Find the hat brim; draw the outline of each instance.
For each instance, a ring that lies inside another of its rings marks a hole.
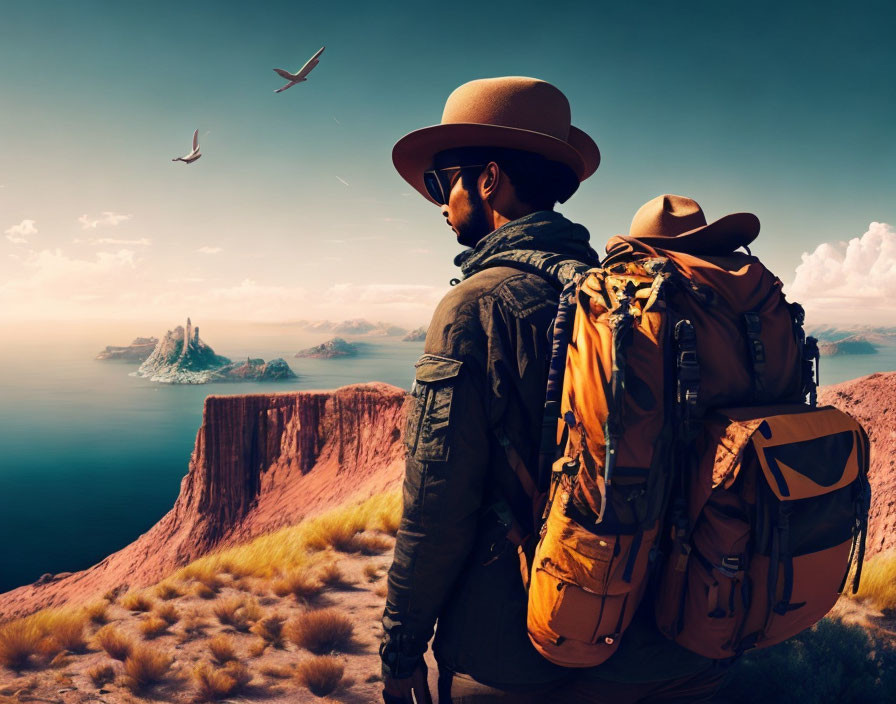
[[[494,147],[515,149],[536,153],[550,160],[562,163],[570,167],[581,182],[591,176],[600,164],[600,152],[595,142],[583,131],[571,126],[568,142],[538,132],[496,125],[468,123],[450,123],[423,128],[407,134],[395,144],[392,154],[393,163],[397,171],[411,186],[428,200],[435,203],[426,190],[423,178],[424,172],[432,168],[435,155],[445,150],[464,147]]]
[[[751,213],[732,213],[713,222],[678,235],[669,237],[659,236],[638,236],[633,239],[653,247],[671,250],[688,254],[718,256],[730,254],[740,247],[747,246],[755,240],[760,230],[760,222],[757,216]]]

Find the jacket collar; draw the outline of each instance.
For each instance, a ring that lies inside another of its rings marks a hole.
[[[559,254],[596,266],[599,261],[599,255],[589,246],[590,235],[585,227],[570,221],[555,211],[543,211],[534,212],[505,224],[484,237],[475,247],[462,252],[455,257],[454,264],[460,267],[465,279],[479,271],[483,262],[495,255],[512,251],[540,251]]]

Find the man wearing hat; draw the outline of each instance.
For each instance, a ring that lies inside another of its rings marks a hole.
[[[463,276],[438,305],[428,329],[423,356],[417,364],[405,440],[407,451],[403,514],[389,576],[382,653],[386,702],[431,702],[423,656],[438,620],[433,649],[439,668],[439,701],[545,701],[539,694],[550,691],[569,673],[539,656],[525,632],[527,596],[520,572],[520,544],[531,544],[533,530],[532,499],[550,352],[548,331],[557,306],[564,267],[598,264],[587,230],[553,211],[556,202],[565,202],[597,168],[601,157],[594,140],[571,124],[568,99],[553,85],[533,78],[505,77],[472,81],[456,89],[447,100],[440,124],[407,134],[393,148],[393,162],[400,175],[423,196],[438,206],[459,243],[467,247],[455,260]],[[557,276],[538,271],[552,265]]]

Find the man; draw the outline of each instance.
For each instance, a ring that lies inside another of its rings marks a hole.
[[[548,333],[560,297],[556,282],[532,270],[526,261],[551,253],[555,260],[598,264],[587,230],[552,211],[557,202],[564,202],[597,168],[601,157],[594,140],[570,124],[569,102],[555,86],[532,78],[510,77],[472,81],[455,90],[447,100],[441,124],[410,133],[396,144],[392,158],[399,173],[422,195],[440,206],[459,243],[470,248],[456,257],[464,278],[440,301],[429,327],[423,356],[418,363],[405,439],[408,451],[404,489],[404,512],[389,576],[383,655],[386,702],[430,702],[423,655],[438,619],[434,653],[439,666],[439,702],[491,701],[489,695],[509,697],[505,701],[544,701],[538,693],[553,690],[567,672],[542,658],[531,645],[526,634],[526,595],[515,541],[533,532],[531,488],[538,450],[550,351]]]

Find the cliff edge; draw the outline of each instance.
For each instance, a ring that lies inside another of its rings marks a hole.
[[[383,382],[347,386],[337,390],[207,397],[188,472],[181,482],[180,493],[172,509],[146,533],[131,544],[84,571],[62,574],[0,594],[0,621],[42,609],[84,599],[123,585],[139,587],[154,583],[174,570],[213,550],[241,543],[353,498],[363,498],[398,487],[403,473],[404,448],[400,441],[406,392]]]

